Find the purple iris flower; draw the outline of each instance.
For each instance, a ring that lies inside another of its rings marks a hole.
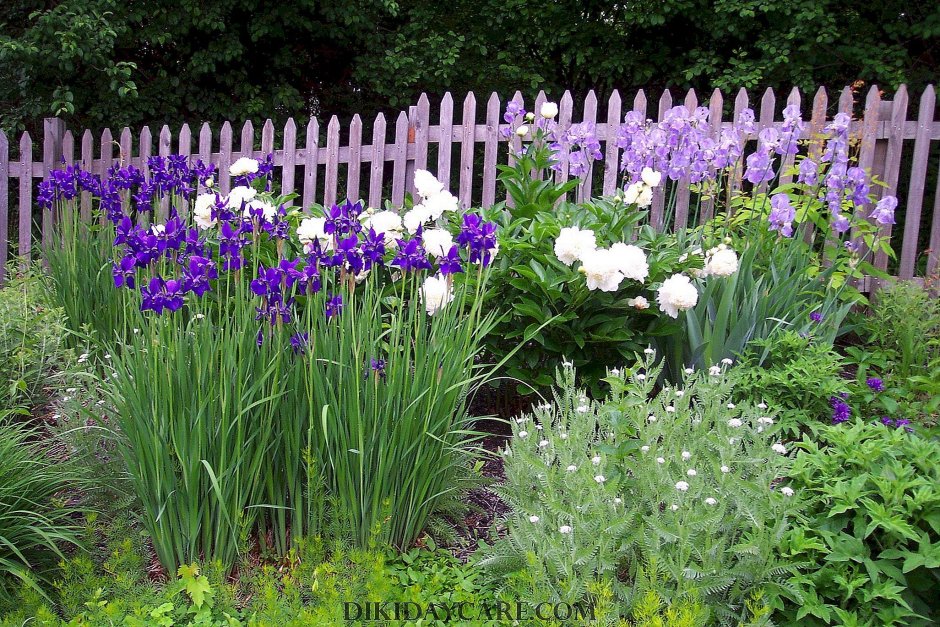
[[[374,265],[382,266],[385,252],[384,234],[376,233],[374,229],[370,228],[366,234],[361,244],[360,253],[366,269],[370,269]]]
[[[456,238],[457,243],[469,249],[469,262],[474,263],[481,262],[484,267],[488,266],[497,247],[496,234],[496,224],[491,222],[484,222],[480,216],[475,214],[464,214],[463,223],[460,234]]]
[[[370,360],[370,366],[366,373],[366,377],[367,379],[370,371],[376,373],[376,375],[384,381],[386,376],[385,367],[386,369],[386,361],[383,359],[374,359],[374,358]]]
[[[792,223],[795,218],[795,210],[790,203],[789,195],[783,193],[778,193],[771,196],[771,211],[768,217],[770,231],[778,231],[785,237],[791,237],[793,232]]]
[[[342,311],[343,305],[343,300],[341,295],[329,296],[325,308],[326,317],[329,319],[339,315]]]
[[[833,424],[837,424],[848,421],[851,416],[851,408],[841,397],[830,397],[830,404],[833,410],[832,419]]]
[[[158,315],[162,314],[164,310],[175,312],[183,306],[184,300],[183,296],[184,292],[180,280],[165,280],[158,276],[153,276],[148,285],[141,288],[142,299],[141,306],[141,311],[153,311]]]
[[[893,196],[886,196],[877,202],[875,209],[870,213],[870,218],[874,220],[881,225],[891,225],[895,224],[895,220],[894,216],[895,210],[898,204],[897,198]]]
[[[428,259],[427,254],[420,242],[419,235],[409,240],[398,239],[398,244],[397,255],[390,265],[400,268],[404,272],[412,270],[431,269],[432,265]]]
[[[462,264],[459,254],[459,249],[457,245],[453,245],[445,256],[438,259],[438,262],[441,275],[450,275],[464,272],[463,271]]]
[[[305,354],[309,343],[309,334],[305,332],[292,335],[290,339],[290,345],[295,355],[301,355]]]
[[[124,255],[117,263],[113,264],[112,271],[115,287],[126,287],[129,289],[134,289],[136,285],[136,260],[134,256],[130,255]]]
[[[187,266],[182,275],[182,284],[184,291],[191,291],[198,297],[202,297],[205,293],[211,289],[210,281],[218,278],[218,272],[215,264],[210,258],[193,255],[187,259]]]
[[[866,384],[872,391],[876,392],[880,392],[884,391],[884,387],[883,380],[879,378],[875,377],[868,377],[866,380]]]
[[[812,311],[809,316],[811,321],[818,323],[822,321],[823,319],[823,315],[818,311]]]

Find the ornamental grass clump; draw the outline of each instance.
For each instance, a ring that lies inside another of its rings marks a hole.
[[[492,325],[493,315],[482,312],[481,297],[497,247],[495,225],[458,209],[457,200],[428,172],[415,173],[421,201],[401,216],[391,210],[377,212],[352,202],[304,212],[288,207],[292,196],[276,196],[271,190],[272,161],[237,160],[229,169],[236,185],[225,195],[214,186],[214,169],[174,158],[152,163],[149,181],[132,168],[115,168],[95,187],[113,239],[112,285],[125,295],[122,323],[129,331],[102,345],[110,358],[102,364],[125,445],[122,449],[160,560],[170,570],[198,559],[213,558],[230,567],[251,538],[282,556],[296,539],[321,531],[329,518],[346,522],[351,539],[364,547],[378,535],[397,547],[408,547],[425,528],[432,514],[457,495],[468,457],[466,392],[485,375],[477,360],[481,338]],[[83,178],[75,175],[51,185],[52,206],[75,197]],[[157,208],[166,209],[166,221],[153,218]]]
[[[512,421],[513,438],[503,452],[507,479],[497,490],[513,510],[505,521],[508,533],[483,553],[482,566],[507,589],[564,601],[590,599],[597,587],[612,587],[626,613],[651,590],[668,603],[699,600],[708,608],[708,624],[737,624],[746,618],[748,601],[761,592],[768,607],[780,606],[781,597],[795,594],[785,582],[797,566],[781,555],[779,544],[798,513],[802,497],[790,484],[791,451],[780,440],[776,423],[763,407],[731,403],[731,384],[721,364],[706,372],[686,373],[681,386],[653,392],[659,370],[652,351],[632,369],[609,371],[610,396],[602,402],[591,401],[575,384],[575,371],[568,365],[559,374],[553,402],[537,406],[534,413]]]

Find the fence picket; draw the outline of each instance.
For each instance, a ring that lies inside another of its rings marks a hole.
[[[559,104],[558,127],[558,132],[561,136],[570,128],[573,114],[573,99],[570,91],[566,90],[563,95]],[[569,177],[568,170],[569,166],[567,154],[563,152],[560,160],[559,167],[555,174],[556,183],[562,184],[568,181]],[[559,201],[564,200],[567,196],[562,196]]]
[[[666,188],[669,184],[669,179],[664,175],[659,186],[654,189],[652,204],[650,210],[650,222],[654,229],[659,231],[664,229],[664,218],[665,192]],[[667,88],[661,96],[658,106],[658,121],[664,121],[667,113],[672,106],[673,101],[671,92]]]
[[[593,161],[589,159],[586,173],[582,179],[577,191],[577,200],[580,202],[588,201],[591,197],[593,192]],[[583,123],[588,124],[596,128],[597,114],[597,97],[594,90],[590,90],[585,99],[584,108],[582,119]]]
[[[450,92],[446,92],[441,102],[439,116],[438,160],[436,175],[446,189],[450,190],[453,129],[453,100]]]
[[[789,154],[783,157],[782,167],[781,184],[787,184],[793,181],[793,176],[790,172],[795,163],[795,155]],[[796,106],[799,110],[801,103],[801,98],[800,93],[797,87],[793,87],[787,99],[786,106]]]
[[[296,146],[297,127],[293,117],[290,117],[285,124],[283,134],[283,151],[281,181],[281,194],[286,195],[294,193],[295,185],[295,173],[297,153]],[[292,206],[295,202],[291,200],[285,204]]]
[[[0,288],[4,285],[7,262],[9,258],[9,153],[9,142],[4,132],[0,129]]]
[[[486,112],[486,121],[484,135],[484,152],[482,202],[484,206],[489,206],[495,203],[497,153],[498,149],[498,136],[500,113],[500,101],[497,93],[492,93],[488,101]]]
[[[516,160],[516,154],[521,151],[523,143],[523,138],[514,133],[510,133],[507,138],[507,164],[511,166],[515,164]],[[523,111],[525,106],[524,99],[520,91],[516,91],[511,101],[519,106]],[[507,207],[514,207],[513,200],[507,189],[505,200]],[[531,139],[532,135],[531,129],[525,139]]]
[[[200,128],[198,144],[198,159],[207,165],[212,162],[212,133],[210,125],[206,122]],[[214,176],[213,187],[218,190],[217,184],[218,176]]]
[[[86,171],[93,171],[93,162],[94,158],[93,149],[93,137],[91,131],[87,128],[82,136],[81,149],[81,168]],[[91,211],[92,201],[90,192],[82,192],[80,200],[80,218],[85,221],[91,221]]]
[[[905,118],[908,106],[908,97],[906,86],[902,84],[897,91],[892,102],[889,134],[886,151],[884,180],[887,186],[883,194],[896,194],[899,177],[903,146]],[[883,251],[876,251],[874,262],[875,267],[883,271],[887,269],[888,257]],[[881,228],[880,233],[883,237],[890,237],[892,230],[890,224]]]
[[[709,124],[711,128],[711,135],[714,140],[718,141],[721,132],[723,115],[723,97],[720,91],[716,87],[713,91],[709,101]],[[709,190],[701,201],[700,212],[698,219],[700,223],[712,218],[714,211],[715,199],[721,192],[720,183],[716,181],[713,187]]]
[[[383,181],[385,156],[386,122],[384,114],[380,112],[376,117],[373,126],[372,148],[370,176],[369,206],[377,209],[381,208],[383,192]]]
[[[926,267],[926,277],[934,277],[940,270],[940,167],[938,167],[937,183],[935,193],[933,209],[933,216],[928,245],[928,255]]]
[[[250,158],[254,156],[253,152],[254,142],[254,132],[252,120],[248,120],[244,122],[241,133],[240,138],[239,158],[246,157]]]
[[[164,125],[161,130],[158,141],[158,155],[165,158],[170,154],[172,141],[170,129],[167,125]],[[157,220],[164,223],[168,218],[169,197],[162,197],[159,202],[158,207]]]
[[[749,99],[745,89],[741,88],[735,98],[733,111],[732,124],[738,123],[742,112],[749,107]],[[743,165],[744,153],[735,165],[731,171],[729,185],[732,192],[742,189]],[[744,140],[745,146],[748,139],[753,139],[745,136]],[[729,214],[731,213],[729,208]]]
[[[899,277],[903,279],[909,279],[913,277],[921,219],[921,214],[930,148],[930,126],[933,122],[936,99],[933,87],[928,85],[922,94],[918,115],[918,123],[915,141],[907,202],[904,208],[904,231],[900,258]]]
[[[471,205],[474,151],[475,141],[476,109],[475,95],[470,91],[465,98],[462,111],[461,126],[460,168],[459,191],[459,201],[462,207],[467,208]]]
[[[311,117],[308,121],[305,134],[304,173],[304,181],[302,201],[304,211],[309,211],[310,207],[316,202],[316,189],[318,165],[318,155],[319,125],[318,121],[315,117]]]
[[[263,159],[268,155],[273,153],[274,149],[274,126],[271,119],[266,119],[262,129],[261,146],[261,150],[260,154],[252,154],[252,157],[258,159]]]
[[[340,124],[337,117],[333,116],[327,126],[326,149],[326,167],[324,185],[324,207],[330,208],[337,202],[337,198],[339,155],[339,128]]]
[[[403,110],[399,115],[396,121],[395,138],[395,143],[393,147],[393,172],[392,201],[395,206],[401,206],[404,199],[409,126],[409,121],[407,115]]]
[[[673,228],[687,228],[688,222],[690,195],[690,178],[684,177],[678,181],[678,187],[675,193],[676,203],[675,201]],[[687,93],[684,103],[685,107],[690,114],[694,112],[698,105],[697,97],[694,89],[690,89]]]
[[[347,172],[347,178],[346,197],[352,202],[358,202],[360,199],[359,191],[360,187],[360,183],[362,132],[362,124],[360,116],[357,114],[353,116],[350,124],[349,141],[349,156]]]
[[[430,115],[430,105],[429,100],[426,94],[422,93],[418,100],[416,111],[417,114],[415,122],[415,150],[414,165],[415,169],[422,169],[427,170],[428,164],[428,154]],[[409,183],[409,189],[414,193],[413,179]]]
[[[621,113],[622,101],[618,90],[614,89],[609,97],[606,130],[605,161],[602,194],[607,195],[612,195],[618,187],[619,171],[619,150],[617,146],[617,134],[616,130],[621,120]]]
[[[19,211],[18,218],[19,234],[18,253],[21,258],[21,266],[25,269],[29,266],[32,243],[32,160],[33,144],[28,132],[22,135],[19,145],[19,165],[20,169],[19,184]]]
[[[230,190],[230,167],[232,163],[233,135],[233,129],[230,121],[225,121],[220,132],[219,181],[220,188],[223,195],[227,195]]]

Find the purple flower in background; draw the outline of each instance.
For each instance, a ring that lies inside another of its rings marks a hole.
[[[134,256],[130,255],[126,255],[118,262],[113,264],[112,271],[115,287],[126,287],[129,289],[134,289],[136,285],[136,260]]]
[[[367,378],[370,371],[374,373],[381,379],[384,381],[386,376],[385,367],[386,369],[386,361],[383,359],[371,359],[369,370],[365,373]]]
[[[907,425],[911,424],[911,420],[900,418],[895,421],[894,426],[898,428],[902,427],[908,432],[913,432],[912,428]]]
[[[259,348],[263,345],[264,339],[263,326],[261,329],[260,327],[256,336],[256,344]]]
[[[866,380],[866,384],[871,390],[876,392],[880,392],[884,391],[884,387],[883,380],[879,378],[875,377],[868,377]]]
[[[831,224],[835,233],[840,235],[849,230],[850,226],[848,218],[844,215],[835,211],[832,216]]]
[[[822,322],[823,318],[822,314],[818,311],[812,311],[809,316],[810,320],[816,323]]]
[[[464,272],[463,271],[462,264],[459,254],[459,249],[457,245],[453,245],[446,255],[438,259],[440,274],[445,276]]]
[[[363,270],[364,262],[362,255],[360,254],[359,239],[357,235],[351,235],[340,240],[336,248],[336,252],[331,265],[337,267],[344,265],[356,276]]]
[[[341,295],[329,296],[325,308],[326,317],[329,319],[339,315],[342,311],[343,305],[343,300]]]
[[[881,424],[888,426],[894,426],[894,422],[891,418],[887,416],[883,416],[880,420]]]
[[[475,214],[464,214],[463,223],[460,234],[455,238],[458,244],[467,248],[470,252],[469,259],[471,263],[481,262],[484,267],[488,265],[497,249],[496,232],[496,224],[491,222],[484,222],[480,216]]]
[[[848,421],[851,416],[851,408],[841,397],[830,397],[830,406],[833,408],[832,419],[833,424],[837,424]]]
[[[386,251],[384,234],[380,233],[376,233],[374,229],[370,228],[366,233],[360,247],[360,253],[366,269],[371,269],[373,265],[382,266],[384,257]]]
[[[417,236],[409,240],[398,239],[397,255],[390,265],[400,268],[404,272],[411,270],[432,269],[432,265],[428,259],[427,254],[420,241],[420,232]]]
[[[188,258],[187,266],[182,275],[182,284],[184,291],[191,291],[198,297],[202,297],[205,293],[211,289],[210,281],[218,278],[218,272],[215,264],[210,258],[193,255]]]
[[[785,237],[791,237],[793,232],[792,223],[795,218],[795,210],[792,206],[788,195],[784,193],[779,193],[771,196],[771,211],[768,217],[770,231],[778,231]]]
[[[819,167],[812,159],[806,158],[800,161],[798,176],[798,182],[810,186],[815,186],[818,182],[818,177]]]
[[[893,196],[886,196],[877,202],[875,209],[870,213],[870,218],[875,220],[879,225],[891,225],[895,224],[895,220],[894,216],[895,210],[898,204],[897,198]]]
[[[759,150],[746,157],[746,169],[744,174],[744,178],[754,185],[771,180],[775,177],[774,168],[774,161],[767,149]]]
[[[305,354],[309,343],[309,334],[305,332],[292,335],[290,339],[290,345],[295,355],[301,355]]]
[[[358,216],[362,213],[363,207],[361,202],[353,204],[347,200],[343,205],[334,205],[328,210],[324,210],[325,217],[324,232],[333,235],[336,239],[359,233],[363,228]]]

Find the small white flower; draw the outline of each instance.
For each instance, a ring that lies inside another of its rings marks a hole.
[[[543,425],[541,424],[536,424],[535,428],[539,431],[542,431],[543,429]]]
[[[259,163],[257,160],[247,157],[241,157],[229,166],[229,175],[235,177],[257,173],[259,168]]]
[[[733,428],[737,428],[741,427],[744,423],[739,419],[735,418],[731,418],[733,419],[728,420],[728,425]]]
[[[567,361],[563,361],[562,363],[563,367],[568,368],[573,368],[573,362]]]
[[[543,448],[547,446],[548,446],[549,442],[548,440],[541,440],[538,444],[539,447]]]
[[[760,403],[756,406],[761,409],[766,409],[767,407],[767,405],[763,402]]]
[[[529,127],[526,125],[521,125],[516,129],[515,134],[519,137],[525,137],[529,132]]]
[[[679,508],[680,507],[676,504],[672,504],[671,506],[671,510],[673,511],[677,511]]]
[[[198,320],[201,320],[205,318],[205,315],[201,313],[197,313],[194,317]]]
[[[711,497],[709,497],[704,500],[705,504],[712,506],[717,504],[717,500]]]
[[[596,466],[600,464],[601,462],[601,457],[599,456],[594,456],[591,461],[592,461],[592,464]]]
[[[657,417],[654,415],[649,415],[648,418],[647,417],[649,423],[653,423],[657,421]]]
[[[736,405],[733,403],[729,403],[725,406],[729,409],[735,409]]]
[[[104,357],[106,360],[110,360],[111,359],[111,355],[109,354],[105,354]]]
[[[598,484],[603,483],[607,480],[606,479],[603,475],[598,475],[593,478]]]
[[[656,460],[656,462],[660,464],[664,464],[666,460],[662,457],[657,457]]]
[[[675,395],[680,398],[684,396],[685,392],[682,390],[676,390]]]
[[[682,451],[681,456],[682,460],[687,460],[691,458],[691,453],[687,451]]]
[[[134,334],[138,334],[140,333],[140,329],[138,328],[134,328],[133,331]]]
[[[563,433],[559,435],[560,439],[564,440],[568,439],[568,435],[567,433]]]
[[[725,365],[732,365],[733,361],[729,358],[725,358],[721,360],[721,363]]]
[[[615,505],[616,504],[622,504],[622,499],[618,497],[615,497],[613,501]]]
[[[787,497],[789,497],[793,496],[794,492],[795,491],[791,488],[786,486],[780,489],[781,494],[782,494]]]
[[[645,453],[646,451],[647,453],[650,449],[651,448],[647,445],[643,445],[640,450]]]
[[[572,526],[564,525],[559,528],[559,532],[563,534],[570,534],[572,530]]]
[[[577,412],[582,413],[586,413],[589,409],[586,405],[579,405],[576,409]]]
[[[646,375],[642,373],[638,373],[635,378],[639,381],[643,381],[646,379]]]
[[[690,477],[693,477],[697,475],[697,471],[694,469],[689,469],[686,474]]]
[[[666,407],[665,410],[668,413],[674,413],[676,412],[676,408],[674,406],[670,405]]]
[[[540,114],[543,118],[547,119],[551,119],[557,116],[559,110],[557,104],[553,102],[546,102],[541,105],[540,110]]]
[[[521,431],[518,433],[518,437],[520,438],[524,438],[528,436],[528,432],[526,431]]]
[[[648,348],[644,349],[644,353],[648,355],[652,355],[655,351],[650,347],[646,347]]]
[[[531,515],[528,520],[532,523],[538,523],[540,519],[539,516],[535,515]]]
[[[73,387],[66,389],[66,392],[71,393],[73,393],[77,392],[77,388]]]
[[[620,372],[620,370],[616,368],[610,370],[610,375],[615,376],[619,376]]]
[[[98,406],[104,405],[105,403],[105,401],[103,400],[99,400],[97,403]]]
[[[71,400],[69,396],[63,396],[62,401],[65,402],[69,402],[67,401]]]
[[[773,444],[771,448],[775,452],[779,454],[784,454],[788,453],[786,448],[783,444],[778,442],[778,443]]]
[[[712,376],[720,376],[721,374],[721,369],[719,366],[715,365],[716,366],[711,366],[709,369],[709,374]]]
[[[769,417],[759,417],[758,419],[758,423],[764,425],[773,425],[774,423],[773,419]]]
[[[680,491],[684,492],[688,490],[690,485],[686,482],[684,481],[680,481],[675,484],[675,488]]]
[[[627,305],[633,307],[638,310],[645,310],[649,308],[649,301],[645,297],[641,296],[636,296],[638,297],[627,299]]]
[[[729,439],[729,443],[730,445],[734,445],[736,443],[737,439],[738,438],[732,437],[730,438]]]
[[[694,369],[692,368],[687,368],[683,371],[688,375],[692,375],[694,373]]]
[[[730,468],[728,466],[724,465],[723,464],[720,468],[720,469],[722,473],[728,473],[730,472]]]
[[[518,424],[522,424],[526,422],[527,422],[527,418],[523,416],[516,419],[516,423]]]
[[[573,465],[570,465],[565,469],[569,472],[574,472],[577,470],[577,466],[572,464]]]

